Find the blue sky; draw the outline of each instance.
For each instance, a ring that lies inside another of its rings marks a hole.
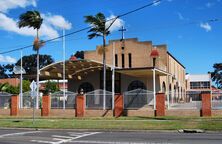
[[[127,30],[125,34],[125,38],[133,38],[137,37],[140,41],[153,41],[153,44],[167,44],[169,53],[170,51],[186,68],[186,72],[193,74],[199,74],[206,73],[213,70],[212,65],[217,62],[222,62],[222,39],[222,0],[163,0],[162,2],[155,5],[123,17],[114,24],[112,34],[106,39],[118,39],[122,36],[118,30],[121,25],[125,26]],[[20,14],[25,12],[28,10],[39,10],[44,18],[44,25],[41,31],[41,39],[45,40],[51,38],[58,36],[62,34],[62,28],[66,29],[66,33],[68,33],[87,27],[88,25],[84,23],[84,15],[93,15],[99,12],[103,12],[107,17],[119,15],[147,4],[153,2],[152,0],[65,0],[13,0],[13,4],[10,0],[0,0],[0,34],[1,40],[0,52],[2,52],[13,49],[32,44],[34,33],[33,29],[18,29],[15,24]],[[79,50],[93,50],[96,46],[102,44],[102,39],[98,38],[91,40],[87,40],[87,30],[73,35],[66,38],[66,57],[68,60],[69,56]],[[58,40],[46,44],[40,51],[41,54],[50,54],[57,61],[62,60],[62,40]],[[0,55],[0,64],[4,64],[18,60],[20,55],[20,51]],[[24,55],[29,55],[34,53],[30,47],[29,49],[22,50]],[[212,22],[206,20],[219,19],[218,21]]]

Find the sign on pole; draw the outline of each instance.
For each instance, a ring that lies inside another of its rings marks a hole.
[[[30,83],[31,93],[31,97],[36,97],[37,93],[36,91],[37,87],[37,85],[35,81],[33,80],[31,84]]]

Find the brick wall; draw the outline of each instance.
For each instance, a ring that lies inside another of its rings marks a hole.
[[[211,116],[211,93],[209,92],[203,92],[201,93],[202,101],[202,105],[201,116]]]
[[[113,111],[111,110],[85,110],[84,118],[85,117],[113,117]]]
[[[8,83],[13,86],[18,86],[20,82],[21,81],[17,78],[8,78],[6,79],[0,79],[0,83],[3,84],[4,83]]]
[[[19,108],[19,104],[18,106],[19,102],[19,96],[17,95],[12,95],[11,98],[11,104],[10,115],[13,116],[17,116],[18,114]]]
[[[199,117],[200,115],[200,110],[196,109],[169,109],[171,110],[166,110],[166,116],[176,116],[181,117],[179,116],[184,117],[188,116],[195,117]]]

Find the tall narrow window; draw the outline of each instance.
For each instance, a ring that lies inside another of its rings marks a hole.
[[[119,55],[115,54],[115,66],[118,67],[118,56]]]
[[[125,60],[124,55],[123,53],[122,56],[122,68],[126,67],[125,66],[125,63],[124,58]]]
[[[132,66],[132,57],[131,53],[128,54],[129,62],[129,68],[133,67]]]

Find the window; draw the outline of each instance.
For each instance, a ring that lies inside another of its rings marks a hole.
[[[88,82],[86,82],[82,83],[79,87],[78,91],[79,93],[82,88],[83,90],[83,92],[86,93],[94,90],[94,89],[93,85]]]
[[[131,82],[128,87],[128,91],[129,91],[136,89],[140,89],[138,88],[146,90],[146,87],[144,83],[138,80],[134,80],[136,81]]]
[[[132,54],[130,53],[128,54],[129,62],[129,68],[133,67],[132,66]]]
[[[118,56],[119,55],[115,54],[115,66],[118,67]]]
[[[126,67],[125,66],[125,63],[124,58],[125,60],[124,55],[123,53],[122,56],[122,68]]]
[[[164,92],[166,92],[166,87],[165,82],[163,82],[162,87],[162,92],[166,93]]]
[[[190,89],[209,89],[210,87],[210,82],[190,82]]]

